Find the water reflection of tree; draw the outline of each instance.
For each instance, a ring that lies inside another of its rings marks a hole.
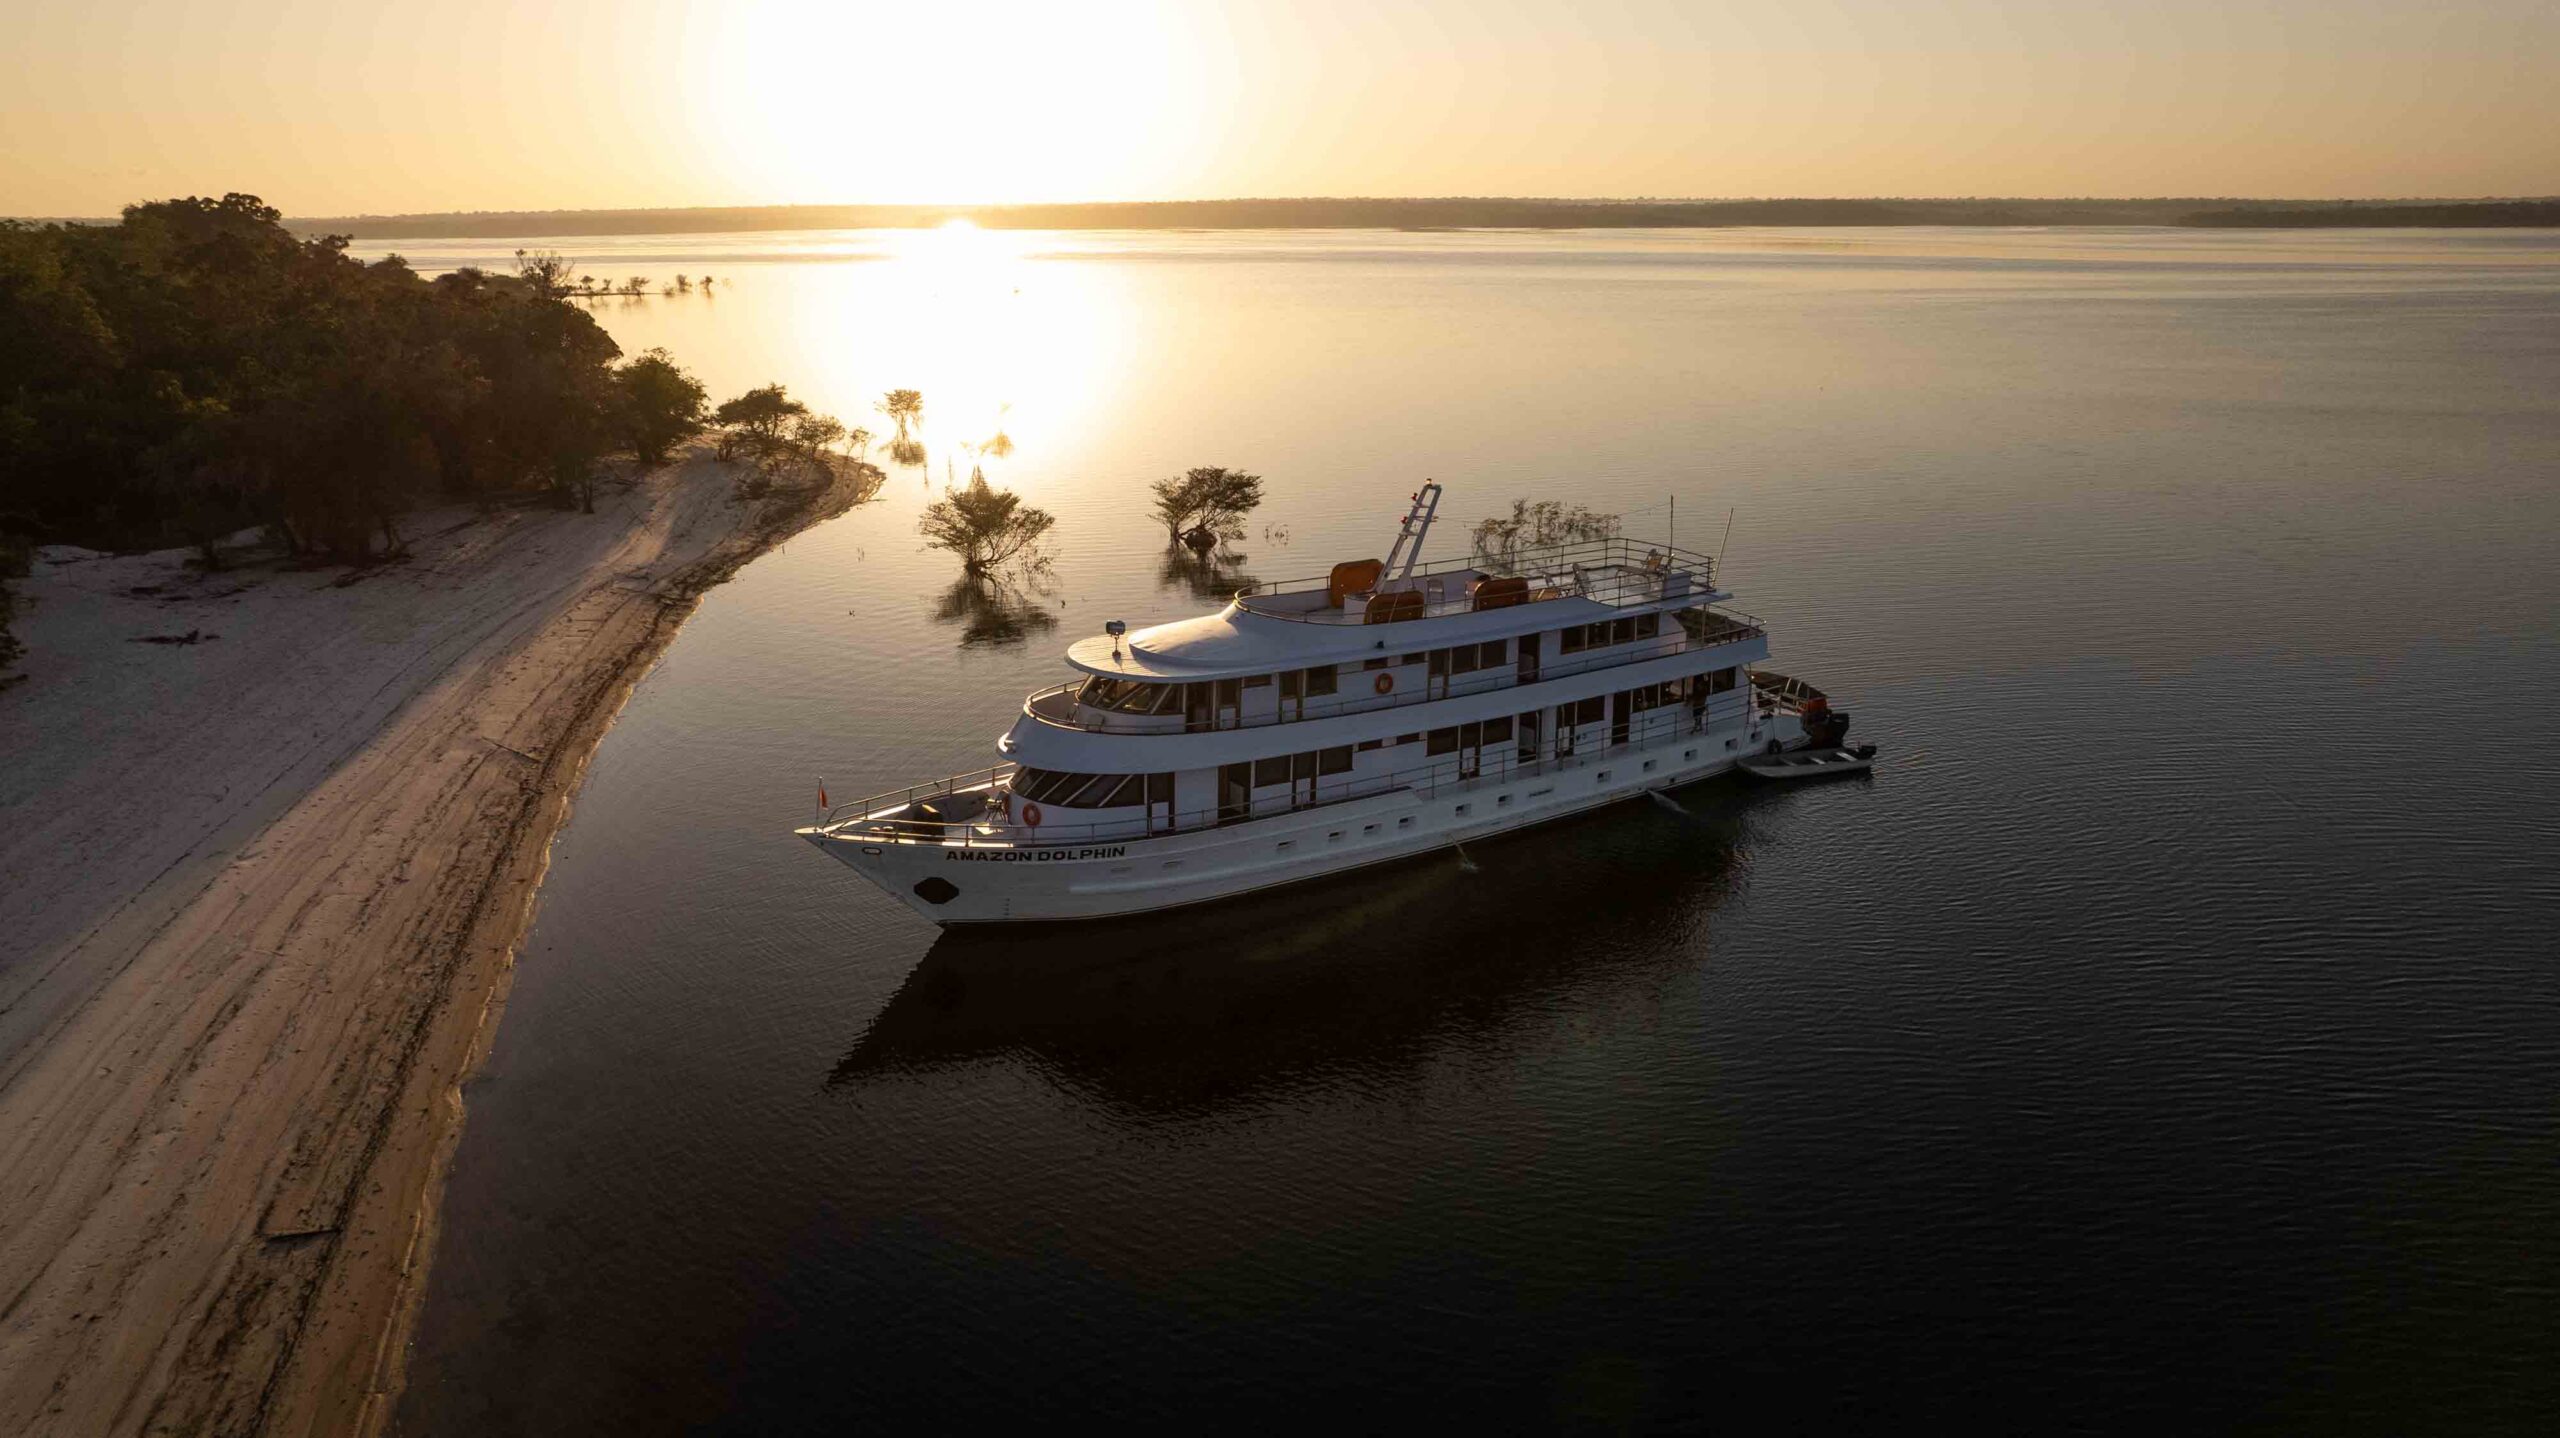
[[[939,595],[934,613],[936,621],[961,625],[960,645],[964,648],[994,647],[1021,643],[1034,635],[1054,630],[1058,621],[1048,602],[1056,588],[1044,567],[973,576],[964,576]]]
[[[1176,546],[1167,548],[1160,563],[1157,579],[1159,586],[1168,589],[1178,588],[1193,598],[1223,602],[1240,590],[1254,586],[1259,582],[1243,568],[1249,556],[1232,551],[1216,550],[1204,555]]]
[[[1007,1058],[1120,1116],[1144,1120],[1209,1117],[1315,1081],[1386,1092],[1410,1081],[1453,1043],[1479,1055],[1550,1032],[1556,1010],[1646,1013],[1672,979],[1706,961],[1707,918],[1728,894],[1746,849],[1746,811],[1766,798],[1715,779],[1680,793],[1681,814],[1641,801],[1475,845],[1466,861],[1444,852],[1217,906],[1077,926],[1077,943],[1058,944],[1054,933],[952,930],[937,941],[827,1081],[839,1089]],[[1605,894],[1611,903],[1556,903],[1558,894]],[[1380,935],[1430,935],[1429,942],[1381,942]]]

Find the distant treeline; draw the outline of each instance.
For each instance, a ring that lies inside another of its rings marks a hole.
[[[2332,223],[2288,218],[2353,210],[2352,224],[2553,224],[2550,218],[2404,219],[2419,212],[2549,212],[2549,201],[2497,202],[2481,205],[2372,203],[2342,206],[2336,201],[2187,198],[2144,199],[1891,199],[1597,200],[1486,198],[1309,198],[989,206],[848,205],[619,210],[483,212],[295,221],[300,232],[345,234],[361,240],[741,232],[932,226],[959,217],[990,228],[1046,229],[1543,228],[1684,228],[1738,226],[1889,226],[2198,225]]]
[[[552,256],[521,256],[518,275],[465,270],[425,280],[394,256],[367,265],[345,255],[343,237],[299,238],[253,195],[136,204],[113,226],[0,224],[0,534],[118,549],[190,543],[214,566],[221,537],[258,525],[294,554],[360,561],[400,548],[397,517],[428,498],[494,502],[528,495],[591,505],[600,460],[611,450],[657,451],[699,424],[702,389],[657,351],[618,367],[619,347],[583,309],[559,297],[569,271]]]
[[[2185,217],[2180,223],[2199,227],[2349,228],[2354,227],[2434,227],[2457,228],[2517,227],[2560,227],[2560,200],[2519,200],[2436,204],[2352,203],[2272,210],[2238,207],[2202,212]]]

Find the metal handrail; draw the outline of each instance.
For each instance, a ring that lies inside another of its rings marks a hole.
[[[1321,712],[1314,702],[1299,700],[1299,712],[1259,716],[1205,729],[1114,729],[1109,726],[1062,720],[1037,712],[1038,701],[1079,689],[1085,680],[1071,681],[1033,693],[1024,703],[1024,713],[1042,724],[1081,732],[1147,734],[1234,731],[1350,714],[1384,712],[1411,705],[1438,701],[1518,686],[1516,663],[1463,676],[1445,676],[1451,681],[1436,694],[1428,681],[1416,692],[1401,691],[1385,696],[1352,694],[1323,701]],[[1682,648],[1651,653],[1607,655],[1596,659],[1542,661],[1534,683],[1638,663],[1766,636],[1766,626],[1755,617],[1709,610],[1728,624],[1708,635],[1692,637]],[[1158,715],[1121,715],[1130,719],[1184,719],[1182,713]],[[1396,665],[1376,672],[1397,672],[1410,666]],[[1512,683],[1497,682],[1507,676]]]
[[[883,792],[865,799],[824,807],[818,821],[818,827],[827,827],[846,819],[863,817],[897,803],[911,805],[918,800],[938,797],[1010,777],[1021,766],[1011,761],[978,771]]]
[[[888,843],[925,843],[1014,848],[1149,838],[1239,824],[1412,789],[1426,797],[1448,783],[1498,779],[1531,779],[1547,773],[1570,772],[1606,761],[1611,755],[1683,731],[1708,735],[1734,719],[1756,738],[1761,722],[1751,711],[1748,686],[1710,696],[1704,715],[1694,724],[1685,705],[1664,706],[1630,721],[1630,736],[1624,744],[1608,741],[1564,755],[1552,754],[1554,734],[1541,734],[1543,757],[1524,763],[1518,761],[1516,739],[1502,741],[1498,749],[1480,749],[1475,767],[1468,770],[1463,759],[1451,758],[1382,775],[1334,777],[1341,787],[1328,794],[1328,779],[1313,780],[1317,796],[1313,802],[1257,812],[1249,802],[1244,814],[1232,814],[1224,803],[1178,813],[1158,821],[1139,817],[1075,824],[1043,824],[1028,836],[1006,827],[981,834],[978,822],[883,819],[867,827],[831,820],[821,827]],[[967,789],[975,775],[943,783]],[[881,806],[875,804],[852,817],[858,818]]]
[[[1418,566],[1412,576],[1384,582],[1378,592],[1428,592],[1428,580],[1460,572],[1567,582],[1572,586],[1560,597],[1581,597],[1616,608],[1662,599],[1660,581],[1675,573],[1689,575],[1701,597],[1714,591],[1712,558],[1667,545],[1616,537],[1528,549],[1506,556],[1475,555]],[[1365,613],[1350,606],[1304,611],[1254,605],[1253,600],[1329,589],[1331,575],[1262,583],[1237,591],[1234,602],[1255,615],[1295,622],[1356,625],[1366,623]],[[1585,585],[1580,570],[1605,566],[1637,571],[1600,586]],[[1425,615],[1473,611],[1472,599],[1460,593]]]

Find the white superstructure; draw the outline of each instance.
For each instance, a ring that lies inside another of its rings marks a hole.
[[[1846,728],[1815,689],[1750,668],[1769,653],[1759,621],[1724,609],[1708,558],[1617,538],[1430,566],[1414,564],[1439,488],[1425,485],[1397,543],[1398,570],[1377,559],[1337,565],[1327,578],[1242,593],[1217,614],[1076,642],[1066,657],[1083,678],[1031,696],[1000,745],[1006,764],[837,807],[797,833],[939,924],[1053,920],[1126,914],[1217,899],[1437,849],[1711,776],[1736,760]]]

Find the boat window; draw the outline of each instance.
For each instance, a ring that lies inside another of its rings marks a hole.
[[[1508,716],[1484,721],[1482,737],[1484,743],[1489,745],[1506,742],[1511,738],[1513,721]]]
[[[1155,715],[1173,715],[1183,712],[1184,702],[1184,686],[1176,684],[1158,685],[1158,695],[1155,703],[1149,712]]]
[[[1137,806],[1145,802],[1144,790],[1145,782],[1140,775],[1123,776],[1099,807],[1113,808]]]
[[[1164,697],[1167,686],[1144,683],[1134,683],[1126,686],[1126,692],[1111,705],[1113,711],[1135,714],[1150,713]]]
[[[1651,639],[1658,636],[1660,617],[1658,613],[1649,612],[1636,617],[1636,637],[1640,639]]]
[[[1175,776],[1169,772],[1146,775],[1146,797],[1148,802],[1170,804],[1174,798]]]
[[[1071,792],[1063,795],[1056,802],[1066,807],[1077,808],[1096,808],[1105,806],[1107,796],[1115,788],[1120,776],[1099,775],[1088,777],[1086,782]]]
[[[1398,662],[1402,665],[1406,666],[1419,665],[1425,663],[1426,657],[1422,652],[1404,654]]]
[[[1242,687],[1246,688],[1261,687],[1270,687],[1272,676],[1265,674],[1245,676],[1242,681]]]
[[[1585,629],[1578,625],[1564,627],[1560,632],[1560,652],[1564,654],[1579,653],[1585,646]]]
[[[1429,673],[1434,676],[1440,676],[1448,673],[1450,660],[1449,651],[1445,649],[1436,649],[1429,652]]]
[[[1291,758],[1288,754],[1256,760],[1254,764],[1254,782],[1257,787],[1289,783]]]
[[[1353,749],[1347,745],[1317,751],[1318,764],[1317,771],[1320,776],[1348,773],[1353,767]]]
[[[1280,674],[1279,694],[1282,699],[1298,698],[1301,694],[1302,676],[1300,671],[1285,671]]]
[[[1378,670],[1390,667],[1392,661],[1384,657],[1374,657],[1364,661],[1363,670]]]
[[[1448,655],[1447,672],[1454,674],[1473,673],[1478,667],[1479,650],[1477,646],[1471,644],[1444,651]]]
[[[1454,752],[1458,746],[1458,730],[1454,727],[1431,730],[1428,735],[1427,754],[1433,756]]]
[[[1384,739],[1372,739],[1374,740],[1361,741],[1356,747],[1359,752],[1366,752],[1376,750],[1387,746],[1392,741]]]
[[[1598,722],[1605,717],[1605,697],[1594,696],[1565,707],[1572,711],[1572,723],[1582,724]]]
[[[1337,672],[1332,666],[1306,669],[1304,691],[1307,696],[1333,695],[1337,692]]]
[[[1500,667],[1508,660],[1508,640],[1495,640],[1485,642],[1480,646],[1479,667],[1488,669]]]
[[[1394,742],[1399,745],[1409,745],[1421,742],[1423,736],[1418,733],[1399,735]]]
[[[1738,668],[1726,668],[1706,675],[1708,692],[1713,693],[1729,692],[1736,687],[1737,682]]]
[[[1625,644],[1633,641],[1635,637],[1635,620],[1631,618],[1620,618],[1610,623],[1608,644]]]

